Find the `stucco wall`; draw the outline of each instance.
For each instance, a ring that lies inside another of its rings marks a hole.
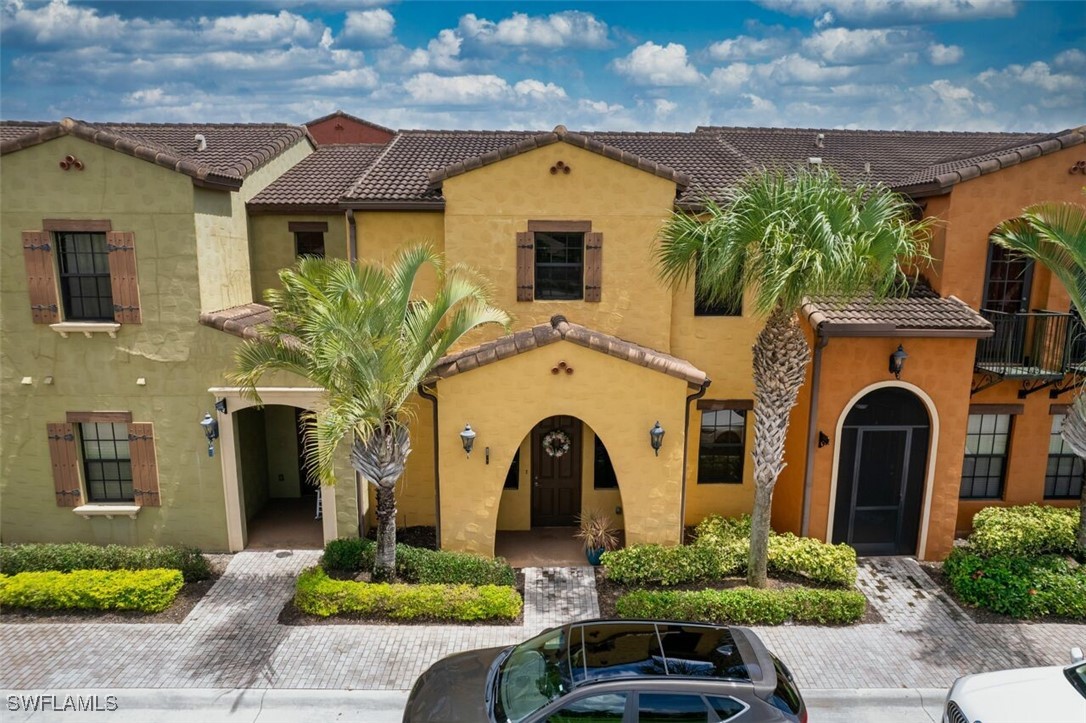
[[[328,224],[328,230],[324,235],[326,258],[347,259],[347,229],[345,216],[341,214],[317,215],[289,214],[262,214],[249,217],[249,248],[252,282],[252,299],[261,303],[265,302],[264,293],[267,289],[281,287],[278,276],[279,270],[293,266],[296,261],[295,235],[289,230],[289,222],[323,222]]]
[[[467,263],[484,270],[494,289],[497,305],[515,314],[517,329],[548,321],[554,314],[563,314],[571,321],[666,352],[671,348],[670,322],[672,294],[657,279],[651,253],[655,234],[674,204],[675,183],[565,143],[555,143],[446,180],[442,189],[446,199],[445,222],[445,250],[449,261]],[[578,301],[516,302],[516,233],[526,231],[531,220],[591,221],[593,231],[603,232],[602,299],[597,303]],[[549,169],[560,160],[572,169],[571,174],[551,174]],[[493,331],[472,336],[465,345],[499,335]]]
[[[679,507],[683,443],[683,405],[688,388],[685,382],[563,340],[441,381],[438,385],[442,479],[441,518],[443,547],[492,554],[504,479],[515,450],[538,422],[556,414],[579,417],[605,441],[619,481],[628,543],[658,542],[672,545],[680,540],[681,526]],[[478,451],[466,457],[456,433],[469,419],[477,433],[476,450],[490,446],[490,465]],[[668,433],[658,457],[648,443],[648,431],[657,419]],[[560,359],[575,368],[574,375],[554,375],[549,371]]]
[[[196,260],[193,186],[188,176],[67,136],[3,157],[1,178],[3,205],[0,228],[2,259],[0,293],[3,337],[0,391],[0,496],[4,501],[0,525],[3,541],[57,541],[189,543],[215,551],[227,547],[220,459],[209,459],[199,421],[212,402],[206,390],[228,368],[236,339],[199,326],[199,274]],[[110,219],[114,230],[134,231],[143,324],[122,326],[116,336],[71,334],[66,340],[46,326],[31,323],[20,231],[41,228],[43,218]],[[154,423],[162,508],[145,507],[134,521],[125,518],[86,520],[56,505],[45,424],[64,420],[66,411],[131,410],[135,421]],[[61,171],[57,161],[70,153],[85,162],[84,171]],[[32,384],[21,385],[22,377],[31,377]]]

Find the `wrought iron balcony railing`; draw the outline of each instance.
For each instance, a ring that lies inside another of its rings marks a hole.
[[[978,341],[975,367],[980,372],[1005,379],[1042,380],[1056,380],[1069,373],[1086,373],[1086,327],[1076,314],[1045,311],[1012,313],[984,309],[980,313],[994,326],[994,336]]]

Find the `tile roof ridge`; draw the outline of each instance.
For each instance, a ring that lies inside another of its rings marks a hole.
[[[341,200],[351,200],[355,198],[356,194],[360,192],[360,187],[363,182],[374,169],[381,163],[403,136],[403,131],[398,131],[390,141],[386,144],[384,148],[373,160],[368,166],[346,190],[341,196]]]
[[[134,127],[157,128],[175,128],[179,129],[196,128],[290,128],[301,130],[306,130],[304,125],[281,122],[226,123],[191,123],[144,122],[124,121],[79,121],[88,125],[94,125],[98,127]]]
[[[808,132],[864,134],[899,135],[915,136],[920,135],[945,136],[1029,136],[1043,135],[1045,132],[1015,131],[967,131],[945,130],[911,129],[859,129],[837,128],[797,127],[769,126],[698,126],[694,132],[698,134],[708,134],[725,131],[751,131],[785,133]]]
[[[1074,127],[1057,132],[1037,134],[1028,138],[1024,138],[980,152],[972,151],[942,158],[925,167],[925,170],[943,164],[972,159],[978,157],[1010,151],[1052,139],[1057,139],[1069,133],[1076,132]]]

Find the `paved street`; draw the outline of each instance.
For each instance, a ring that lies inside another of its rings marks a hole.
[[[77,689],[113,690],[123,688],[405,690],[433,660],[464,649],[510,644],[558,622],[597,615],[593,577],[589,568],[526,568],[526,605],[523,626],[350,625],[285,626],[278,623],[279,614],[292,593],[294,579],[302,568],[317,563],[319,551],[243,552],[234,556],[224,575],[182,624],[0,625],[0,689],[62,692]],[[1064,662],[1072,645],[1086,646],[1086,626],[1059,624],[976,624],[935,586],[912,559],[880,558],[862,561],[859,584],[885,622],[845,627],[786,626],[757,629],[769,645],[791,665],[802,689],[921,688],[945,689],[955,677],[966,672]]]

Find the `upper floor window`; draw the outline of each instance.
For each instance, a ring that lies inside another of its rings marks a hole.
[[[528,224],[529,231],[518,233],[516,247],[517,301],[583,300],[590,302],[600,302],[602,294],[602,233],[591,231],[591,222],[533,221]]]
[[[288,229],[294,235],[295,249],[295,257],[309,256],[321,258],[325,258],[325,234],[328,230],[328,222],[288,222]]]
[[[31,312],[34,323],[55,324],[62,322],[97,322],[140,323],[142,319],[135,256],[135,234],[112,231],[110,221],[48,219],[43,222],[43,231],[23,231],[22,238]]]
[[[1011,425],[1011,414],[970,414],[968,420],[965,456],[963,464],[960,497],[964,499],[998,499],[1002,497]]]
[[[1062,437],[1063,426],[1067,416],[1063,414],[1055,414],[1052,419],[1044,494],[1045,499],[1075,499],[1080,497],[1086,466],[1083,459],[1073,452]]]
[[[742,483],[744,466],[746,413],[743,409],[720,409],[711,411],[703,411],[701,417],[701,428],[699,449],[697,482],[701,484],[712,483]]]
[[[1017,253],[989,241],[986,278],[982,308],[1005,313],[1016,313],[1028,311],[1029,299],[1033,274],[1033,264],[1031,260]]]
[[[105,233],[57,232],[56,237],[59,256],[60,288],[63,299],[65,318],[69,320],[112,321],[114,317],[111,279]]]

